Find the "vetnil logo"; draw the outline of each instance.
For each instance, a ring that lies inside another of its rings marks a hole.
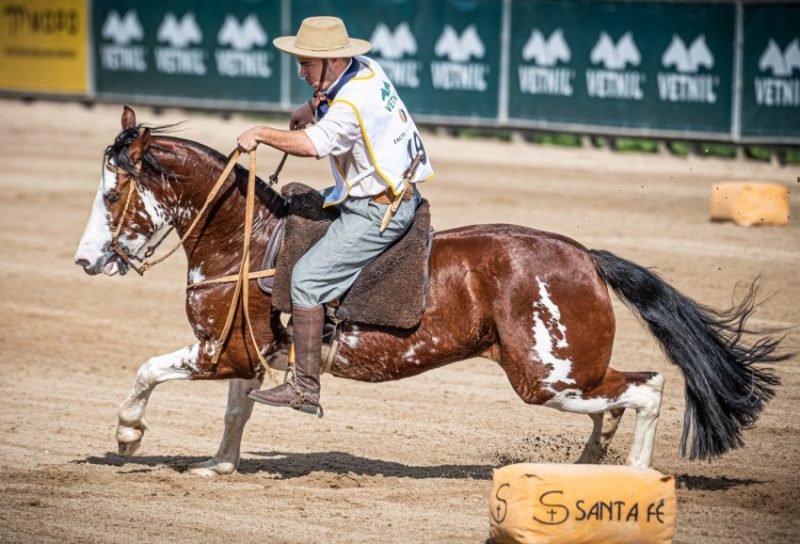
[[[642,86],[645,79],[645,73],[629,70],[627,66],[636,67],[641,63],[641,55],[631,32],[627,32],[615,43],[607,32],[601,32],[597,41],[590,54],[590,61],[594,64],[600,64],[604,68],[598,69],[586,69],[587,90],[590,97],[605,99],[642,100],[643,96]]]
[[[800,107],[800,79],[793,77],[796,71],[800,71],[800,38],[794,38],[783,50],[774,39],[770,38],[758,61],[758,70],[768,75],[754,78],[757,105],[771,107]]]
[[[520,92],[533,95],[543,95],[572,96],[573,92],[572,80],[574,80],[575,71],[564,67],[556,67],[560,63],[567,64],[571,59],[571,51],[564,37],[563,30],[559,28],[552,32],[546,40],[540,29],[533,29],[530,37],[524,46],[521,53],[523,61],[533,61],[534,65],[526,64],[521,64],[518,69]]]
[[[434,52],[438,57],[447,57],[446,61],[439,60],[431,62],[432,79],[434,88],[446,90],[485,91],[487,87],[486,76],[489,71],[489,66],[483,63],[471,62],[472,57],[480,61],[485,55],[485,48],[474,24],[470,25],[459,35],[454,28],[446,24],[435,45]]]
[[[396,86],[401,87],[415,88],[419,87],[419,72],[421,68],[421,63],[411,59],[404,59],[405,56],[414,56],[417,52],[417,43],[407,22],[402,22],[392,31],[385,23],[381,22],[376,26],[369,40],[373,46],[373,51],[380,60],[381,65],[390,77]]]
[[[102,69],[113,71],[142,72],[147,70],[144,46],[132,43],[142,41],[144,37],[142,26],[135,10],[128,10],[123,17],[117,11],[111,10],[102,25],[101,34],[102,41],[112,43],[100,43],[99,50]]]
[[[155,47],[156,66],[158,71],[169,74],[202,75],[206,73],[205,58],[205,51],[191,46],[202,44],[203,36],[193,13],[188,11],[180,20],[173,13],[167,12],[157,31],[157,40],[168,45]]]
[[[217,42],[222,47],[215,49],[215,57],[218,73],[224,77],[246,77],[267,79],[273,74],[269,64],[269,54],[266,48],[268,41],[268,36],[255,14],[250,14],[240,22],[234,15],[227,15],[217,35]]]
[[[689,103],[716,103],[717,97],[715,89],[719,84],[719,77],[709,74],[699,74],[701,70],[711,70],[714,66],[714,58],[706,42],[705,34],[701,34],[694,39],[689,47],[679,36],[673,35],[671,42],[662,54],[661,63],[664,68],[675,70],[671,72],[664,72],[660,71],[657,75],[659,98],[663,101]]]

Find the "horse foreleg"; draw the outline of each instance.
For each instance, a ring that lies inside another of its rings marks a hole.
[[[260,388],[262,377],[247,380],[237,379],[230,380],[228,402],[224,420],[225,424],[222,439],[217,452],[212,459],[191,466],[189,471],[195,474],[208,477],[212,476],[230,474],[236,471],[240,457],[240,446],[244,428],[252,413],[254,402],[246,397],[251,390]]]
[[[606,411],[598,414],[589,414],[593,422],[593,429],[591,434],[577,463],[586,464],[596,464],[603,460],[607,454],[608,448],[618,428],[624,409],[620,408]]]
[[[126,456],[132,455],[139,448],[146,426],[144,415],[149,397],[156,385],[165,381],[190,378],[200,350],[200,344],[196,343],[171,353],[151,358],[140,367],[133,387],[119,409],[118,414],[119,419],[116,434],[120,454]]]

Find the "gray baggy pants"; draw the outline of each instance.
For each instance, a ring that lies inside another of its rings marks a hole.
[[[379,232],[381,222],[388,205],[377,204],[369,198],[348,198],[338,205],[340,216],[332,222],[324,237],[317,242],[297,263],[293,271],[291,285],[291,297],[293,306],[309,308],[337,300],[352,286],[361,271],[407,231],[413,221],[415,211],[421,198],[415,189],[413,198],[402,202],[383,233]]]

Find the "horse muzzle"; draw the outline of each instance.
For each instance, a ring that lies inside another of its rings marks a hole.
[[[101,273],[110,276],[117,274],[124,275],[128,272],[128,265],[121,257],[111,250],[104,250],[103,253],[92,261],[89,257],[82,255],[76,255],[74,262],[79,266],[89,275],[97,275]]]

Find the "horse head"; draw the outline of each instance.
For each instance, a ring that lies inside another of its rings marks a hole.
[[[128,259],[140,260],[160,243],[169,231],[171,219],[163,203],[165,199],[163,192],[170,189],[164,178],[167,173],[151,152],[151,129],[136,124],[135,112],[126,106],[123,110],[121,121],[122,130],[111,145],[107,147],[104,156],[103,170],[89,219],[73,260],[91,276],[102,272],[108,275],[125,274],[128,268],[126,260],[120,253],[124,252]]]

